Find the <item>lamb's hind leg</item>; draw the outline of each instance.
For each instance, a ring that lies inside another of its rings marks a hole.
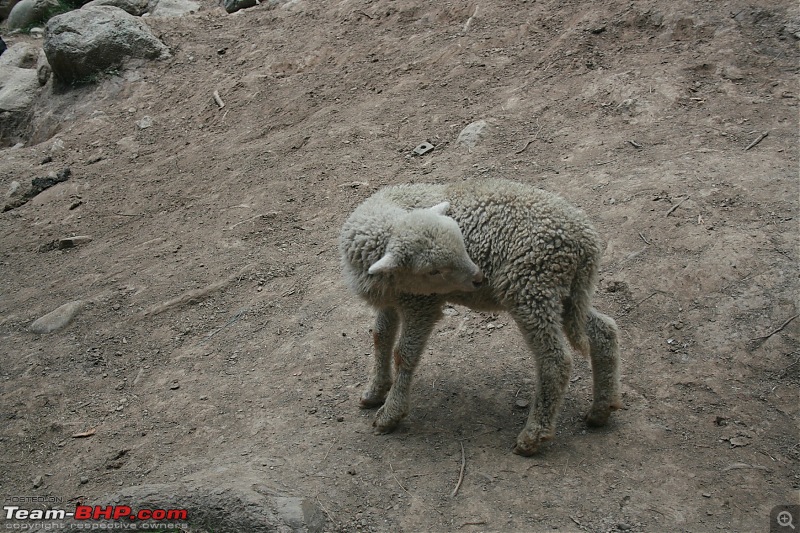
[[[537,374],[537,383],[534,400],[526,425],[518,437],[513,453],[525,456],[530,456],[537,452],[541,443],[554,437],[558,413],[568,384],[571,367],[571,357],[566,347],[562,332],[556,322],[549,322],[543,319],[537,324],[527,324],[523,321],[517,320],[535,357]]]
[[[613,319],[598,312],[594,309],[590,309],[587,324],[587,332],[590,343],[590,354],[593,377],[593,403],[590,411],[586,417],[587,425],[594,427],[599,427],[605,425],[612,411],[622,407],[619,391],[619,359],[618,330]]]
[[[392,352],[397,335],[399,320],[398,312],[392,308],[379,309],[373,331],[374,349],[374,358],[372,372],[368,386],[361,395],[360,404],[362,408],[370,408],[377,407],[383,404],[392,386],[391,364]]]

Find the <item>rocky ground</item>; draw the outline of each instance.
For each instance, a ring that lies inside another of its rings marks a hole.
[[[0,492],[9,497],[45,496],[64,508],[110,501],[135,506],[154,501],[190,509],[191,531],[309,530],[314,531],[767,531],[773,506],[798,502],[800,342],[797,316],[798,170],[798,47],[800,8],[788,0],[753,2],[628,1],[428,2],[397,0],[318,2],[299,0],[278,8],[262,5],[230,15],[216,5],[177,19],[147,19],[173,56],[165,61],[133,64],[93,85],[43,95],[25,146],[0,151],[0,187],[12,207],[35,179],[70,168],[70,176],[0,215]],[[558,192],[588,212],[607,244],[595,305],[618,321],[622,334],[624,408],[605,429],[589,431],[582,421],[592,395],[588,363],[578,356],[554,443],[532,459],[510,453],[532,392],[533,361],[509,317],[451,307],[434,333],[414,385],[412,414],[388,437],[371,434],[372,412],[357,408],[370,364],[372,312],[343,289],[337,257],[337,228],[356,205],[383,184],[487,178],[512,178]],[[31,323],[65,303],[84,302],[66,328],[45,334],[31,332]],[[472,148],[456,142],[460,130],[479,119],[488,124]],[[435,145],[425,156],[411,154],[422,141]],[[3,36],[11,46],[32,36]],[[58,239],[87,235],[69,246]]]

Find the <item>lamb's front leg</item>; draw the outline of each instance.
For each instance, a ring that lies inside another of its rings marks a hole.
[[[370,408],[377,407],[383,404],[392,385],[391,365],[392,351],[396,338],[400,320],[397,311],[393,308],[386,308],[378,311],[373,331],[374,349],[373,369],[368,386],[361,395],[360,403],[362,408]]]
[[[377,415],[374,424],[377,433],[388,433],[395,429],[399,422],[408,414],[410,407],[409,395],[414,371],[419,361],[422,352],[433,328],[440,315],[441,304],[438,298],[428,297],[419,297],[414,299],[415,305],[411,305],[401,310],[403,326],[397,348],[394,353],[394,358],[396,374],[394,382],[384,403]]]

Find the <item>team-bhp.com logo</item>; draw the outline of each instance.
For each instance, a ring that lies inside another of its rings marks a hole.
[[[30,525],[31,521],[54,522],[69,520],[75,521],[78,529],[179,529],[182,525],[175,522],[187,522],[189,512],[185,509],[145,509],[135,510],[128,506],[123,505],[111,506],[97,506],[77,505],[74,513],[63,509],[27,509],[13,505],[4,505],[4,518],[9,521],[5,525],[5,529],[39,529]],[[30,524],[24,527],[19,526],[22,520]],[[101,520],[104,527],[96,527]],[[108,520],[115,524],[107,524]]]

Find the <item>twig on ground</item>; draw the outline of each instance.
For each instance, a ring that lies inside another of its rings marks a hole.
[[[457,494],[463,481],[464,474],[465,468],[465,453],[464,449],[463,442],[461,442],[461,464],[459,476],[457,483],[455,487],[451,493],[451,497],[455,497]]]
[[[647,239],[643,234],[642,232],[638,232],[638,234],[640,237],[646,244],[650,245],[653,244],[649,241]]]
[[[336,522],[332,516],[325,507],[320,500],[318,494],[317,496],[317,501],[320,507],[323,511],[328,517],[333,524],[336,524]]]
[[[460,529],[466,526],[471,525],[485,525],[486,523],[486,521],[476,521],[472,522],[466,522],[460,525],[459,528]]]
[[[403,491],[410,496],[412,496],[411,495],[408,490],[404,487],[397,477],[394,471],[393,467],[391,463],[389,463],[391,473],[395,480]]]
[[[278,214],[274,212],[269,212],[267,213],[263,213],[249,218],[245,220],[239,222],[227,228],[227,230],[231,230],[242,224],[246,223],[262,217],[272,217]]]
[[[544,126],[539,126],[539,127],[532,137],[527,141],[523,147],[516,151],[515,150],[515,154],[520,154],[526,150],[530,144],[536,140],[543,127]],[[537,121],[537,126],[538,124],[538,119]]]
[[[780,326],[776,329],[766,335],[761,336],[750,339],[752,341],[765,341],[781,331],[790,323],[794,320],[800,317],[800,315],[794,315],[788,319]]]
[[[324,462],[327,458],[336,442],[336,438],[334,438],[331,444],[322,460]]]
[[[745,151],[747,151],[754,147],[762,141],[769,133],[768,131],[764,131],[753,141],[745,148]]]
[[[746,469],[763,470],[765,471],[769,470],[767,467],[745,463],[733,463],[721,469],[724,473],[733,470]]]
[[[530,139],[528,140],[527,140],[523,147],[516,151],[515,150],[515,154],[519,154],[525,151],[529,145],[533,142],[534,139]]]
[[[219,107],[221,109],[225,107],[225,105],[219,94],[219,93],[216,89],[212,94],[215,101]]]
[[[469,17],[464,26],[462,33],[466,33],[468,30],[470,26],[472,21],[476,15],[478,11],[478,5],[476,4],[475,8],[471,16]]]
[[[688,195],[687,196],[687,197],[683,199],[673,206],[668,210],[665,216],[667,217],[671,214],[682,204],[692,196]]]
[[[665,292],[663,291],[655,291],[643,299],[636,303],[633,307],[633,309],[634,309],[657,294]]]
[[[217,334],[221,331],[233,324],[241,318],[249,309],[247,308],[242,308],[230,319],[222,326],[206,336],[202,342],[206,342]]]

